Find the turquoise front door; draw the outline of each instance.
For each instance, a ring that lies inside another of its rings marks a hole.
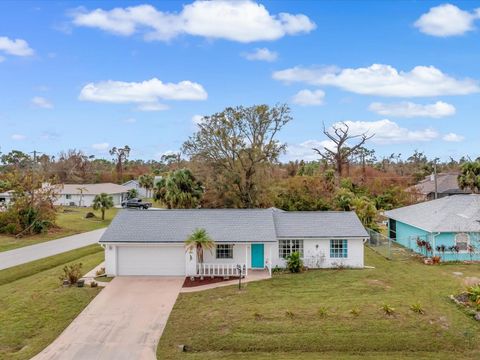
[[[251,247],[251,267],[254,268],[264,268],[264,244],[252,244]]]

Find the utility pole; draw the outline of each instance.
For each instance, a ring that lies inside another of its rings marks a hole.
[[[37,155],[42,153],[35,150],[34,151],[30,153],[33,154],[33,160],[31,166],[31,171],[32,175],[31,182],[32,182],[31,187],[31,201],[32,205],[34,201],[35,185],[35,170],[37,163]]]
[[[437,162],[438,158],[436,158],[435,157],[433,166],[434,174],[434,191],[435,189],[434,195],[434,199],[437,199],[438,197],[438,191],[437,174]]]

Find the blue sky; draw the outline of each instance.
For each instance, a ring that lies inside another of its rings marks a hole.
[[[346,120],[354,132],[368,131],[377,134],[369,145],[381,156],[395,152],[409,155],[416,149],[444,159],[466,155],[477,157],[480,128],[476,107],[480,99],[480,10],[480,2],[378,1],[326,1],[202,2],[109,2],[37,1],[33,2],[1,1],[0,6],[0,149],[3,153],[16,149],[28,152],[35,150],[50,154],[73,148],[101,157],[109,157],[106,148],[128,144],[133,148],[132,158],[157,158],[166,152],[177,151],[196,127],[193,119],[219,111],[227,106],[290,103],[294,120],[281,132],[281,140],[288,143],[289,149],[283,160],[299,158],[315,159],[311,146],[328,146],[322,133],[322,122],[327,126]]]

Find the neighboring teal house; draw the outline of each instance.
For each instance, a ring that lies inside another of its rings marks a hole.
[[[475,260],[480,261],[480,195],[471,194],[469,195],[455,195],[400,208],[385,212],[385,216],[389,219],[389,237],[393,239],[398,243],[418,253],[428,256],[440,256],[443,261],[468,260]]]

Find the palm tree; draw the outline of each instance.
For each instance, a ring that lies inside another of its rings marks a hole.
[[[474,161],[472,162],[466,162],[461,165],[461,172],[458,178],[458,184],[461,189],[470,189],[473,193],[478,193],[480,189],[480,161]]]
[[[139,183],[141,187],[145,188],[147,197],[151,197],[151,191],[154,187],[154,176],[150,174],[144,174],[139,177]]]
[[[215,247],[215,243],[210,237],[205,229],[200,228],[193,231],[193,232],[185,241],[187,251],[192,251],[190,250],[196,249],[197,257],[197,263],[201,264],[203,261],[204,250],[211,250]]]
[[[203,189],[202,184],[198,181],[188,169],[183,169],[172,172],[165,181],[165,202],[169,208],[196,208],[203,196]]]
[[[87,191],[87,188],[83,187],[80,187],[76,189],[80,192],[80,197],[79,204],[80,208],[82,206],[84,191]]]
[[[105,193],[101,193],[101,194],[95,196],[94,200],[93,201],[93,206],[92,206],[94,210],[101,210],[102,216],[102,220],[106,219],[105,218],[105,211],[113,207],[114,205],[113,201],[113,197]]]

